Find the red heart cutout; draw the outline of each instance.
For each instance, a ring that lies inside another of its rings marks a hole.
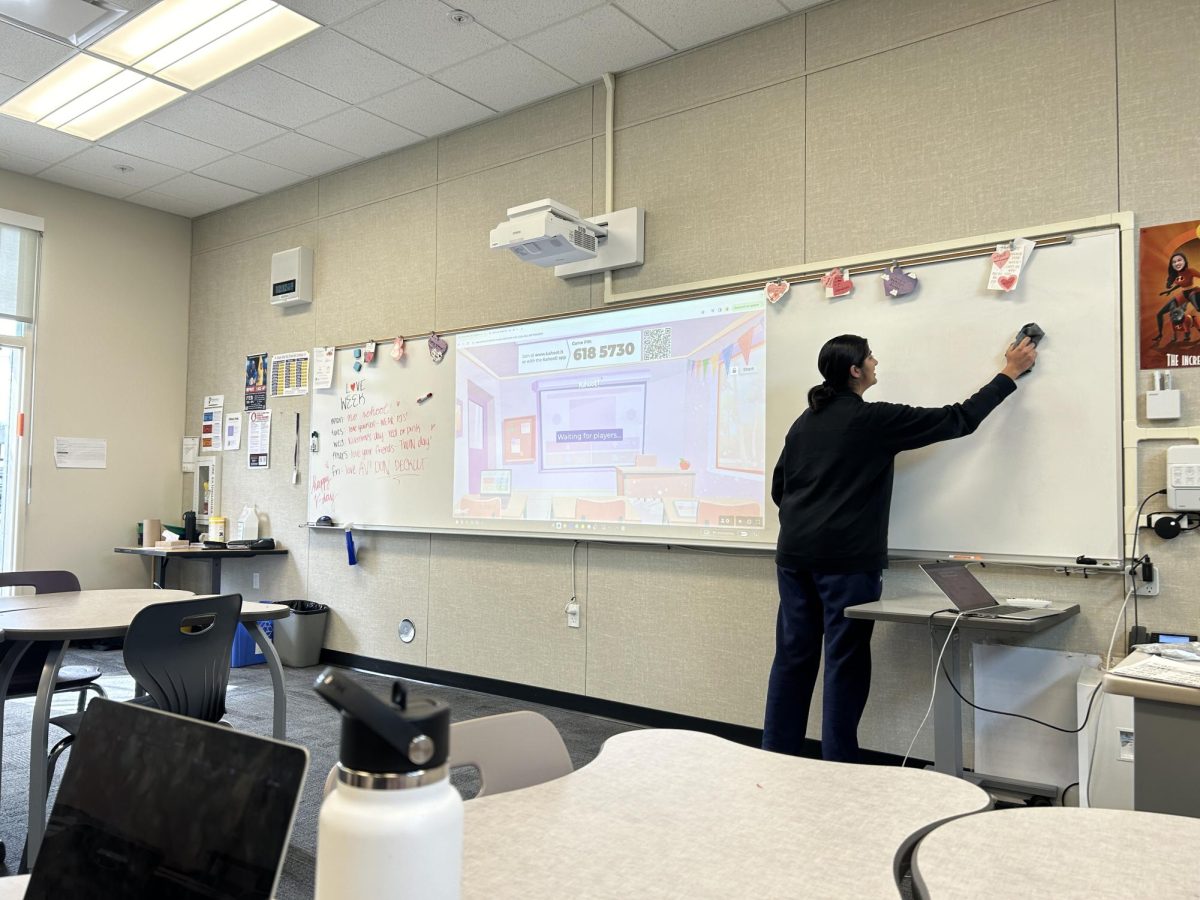
[[[822,277],[821,281],[833,297],[839,297],[850,293],[853,288],[853,284],[851,280],[843,274],[840,269],[836,268]]]
[[[1002,275],[996,280],[1000,287],[1007,291],[1011,291],[1015,286],[1018,280],[1016,275]]]
[[[994,252],[991,256],[992,261],[994,266],[1001,269],[1009,259],[1011,255],[1011,251],[1007,250]]]
[[[779,301],[783,296],[787,294],[790,288],[790,283],[784,280],[778,279],[767,283],[765,287],[765,294],[769,302],[773,304]]]

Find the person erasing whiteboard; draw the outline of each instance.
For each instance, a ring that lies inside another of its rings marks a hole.
[[[934,409],[863,400],[864,393],[877,382],[877,362],[865,337],[842,335],[828,340],[819,352],[817,367],[824,380],[808,392],[808,409],[792,424],[773,475],[772,497],[779,509],[780,528],[776,556],[780,601],[777,619],[776,649],[768,686],[763,741],[766,750],[800,756],[804,742],[809,708],[824,644],[825,664],[821,754],[825,760],[856,762],[859,757],[857,731],[870,688],[872,621],[846,619],[846,607],[879,600],[887,561],[888,529],[895,457],[898,453],[970,434],[1016,387],[1016,379],[1032,367],[1038,352],[1028,337],[1008,348],[1003,370],[966,401]]]

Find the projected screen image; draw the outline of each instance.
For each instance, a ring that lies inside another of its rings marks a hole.
[[[464,414],[454,442],[453,517],[460,525],[526,532],[599,532],[611,536],[668,537],[679,534],[716,540],[759,537],[763,529],[766,497],[765,300],[758,290],[725,296],[637,307],[459,334],[456,343],[456,402]],[[497,472],[503,470],[504,491],[496,490]]]

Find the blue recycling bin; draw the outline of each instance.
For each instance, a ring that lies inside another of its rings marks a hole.
[[[232,648],[231,659],[231,667],[241,667],[253,665],[265,662],[265,656],[259,649],[253,637],[244,624],[239,623],[235,632]],[[257,623],[262,627],[268,638],[273,640],[273,621],[261,621]]]

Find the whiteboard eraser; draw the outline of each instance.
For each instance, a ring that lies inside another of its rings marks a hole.
[[[1179,390],[1175,389],[1147,391],[1146,395],[1146,415],[1148,419],[1178,419],[1181,415],[1181,395]]]

